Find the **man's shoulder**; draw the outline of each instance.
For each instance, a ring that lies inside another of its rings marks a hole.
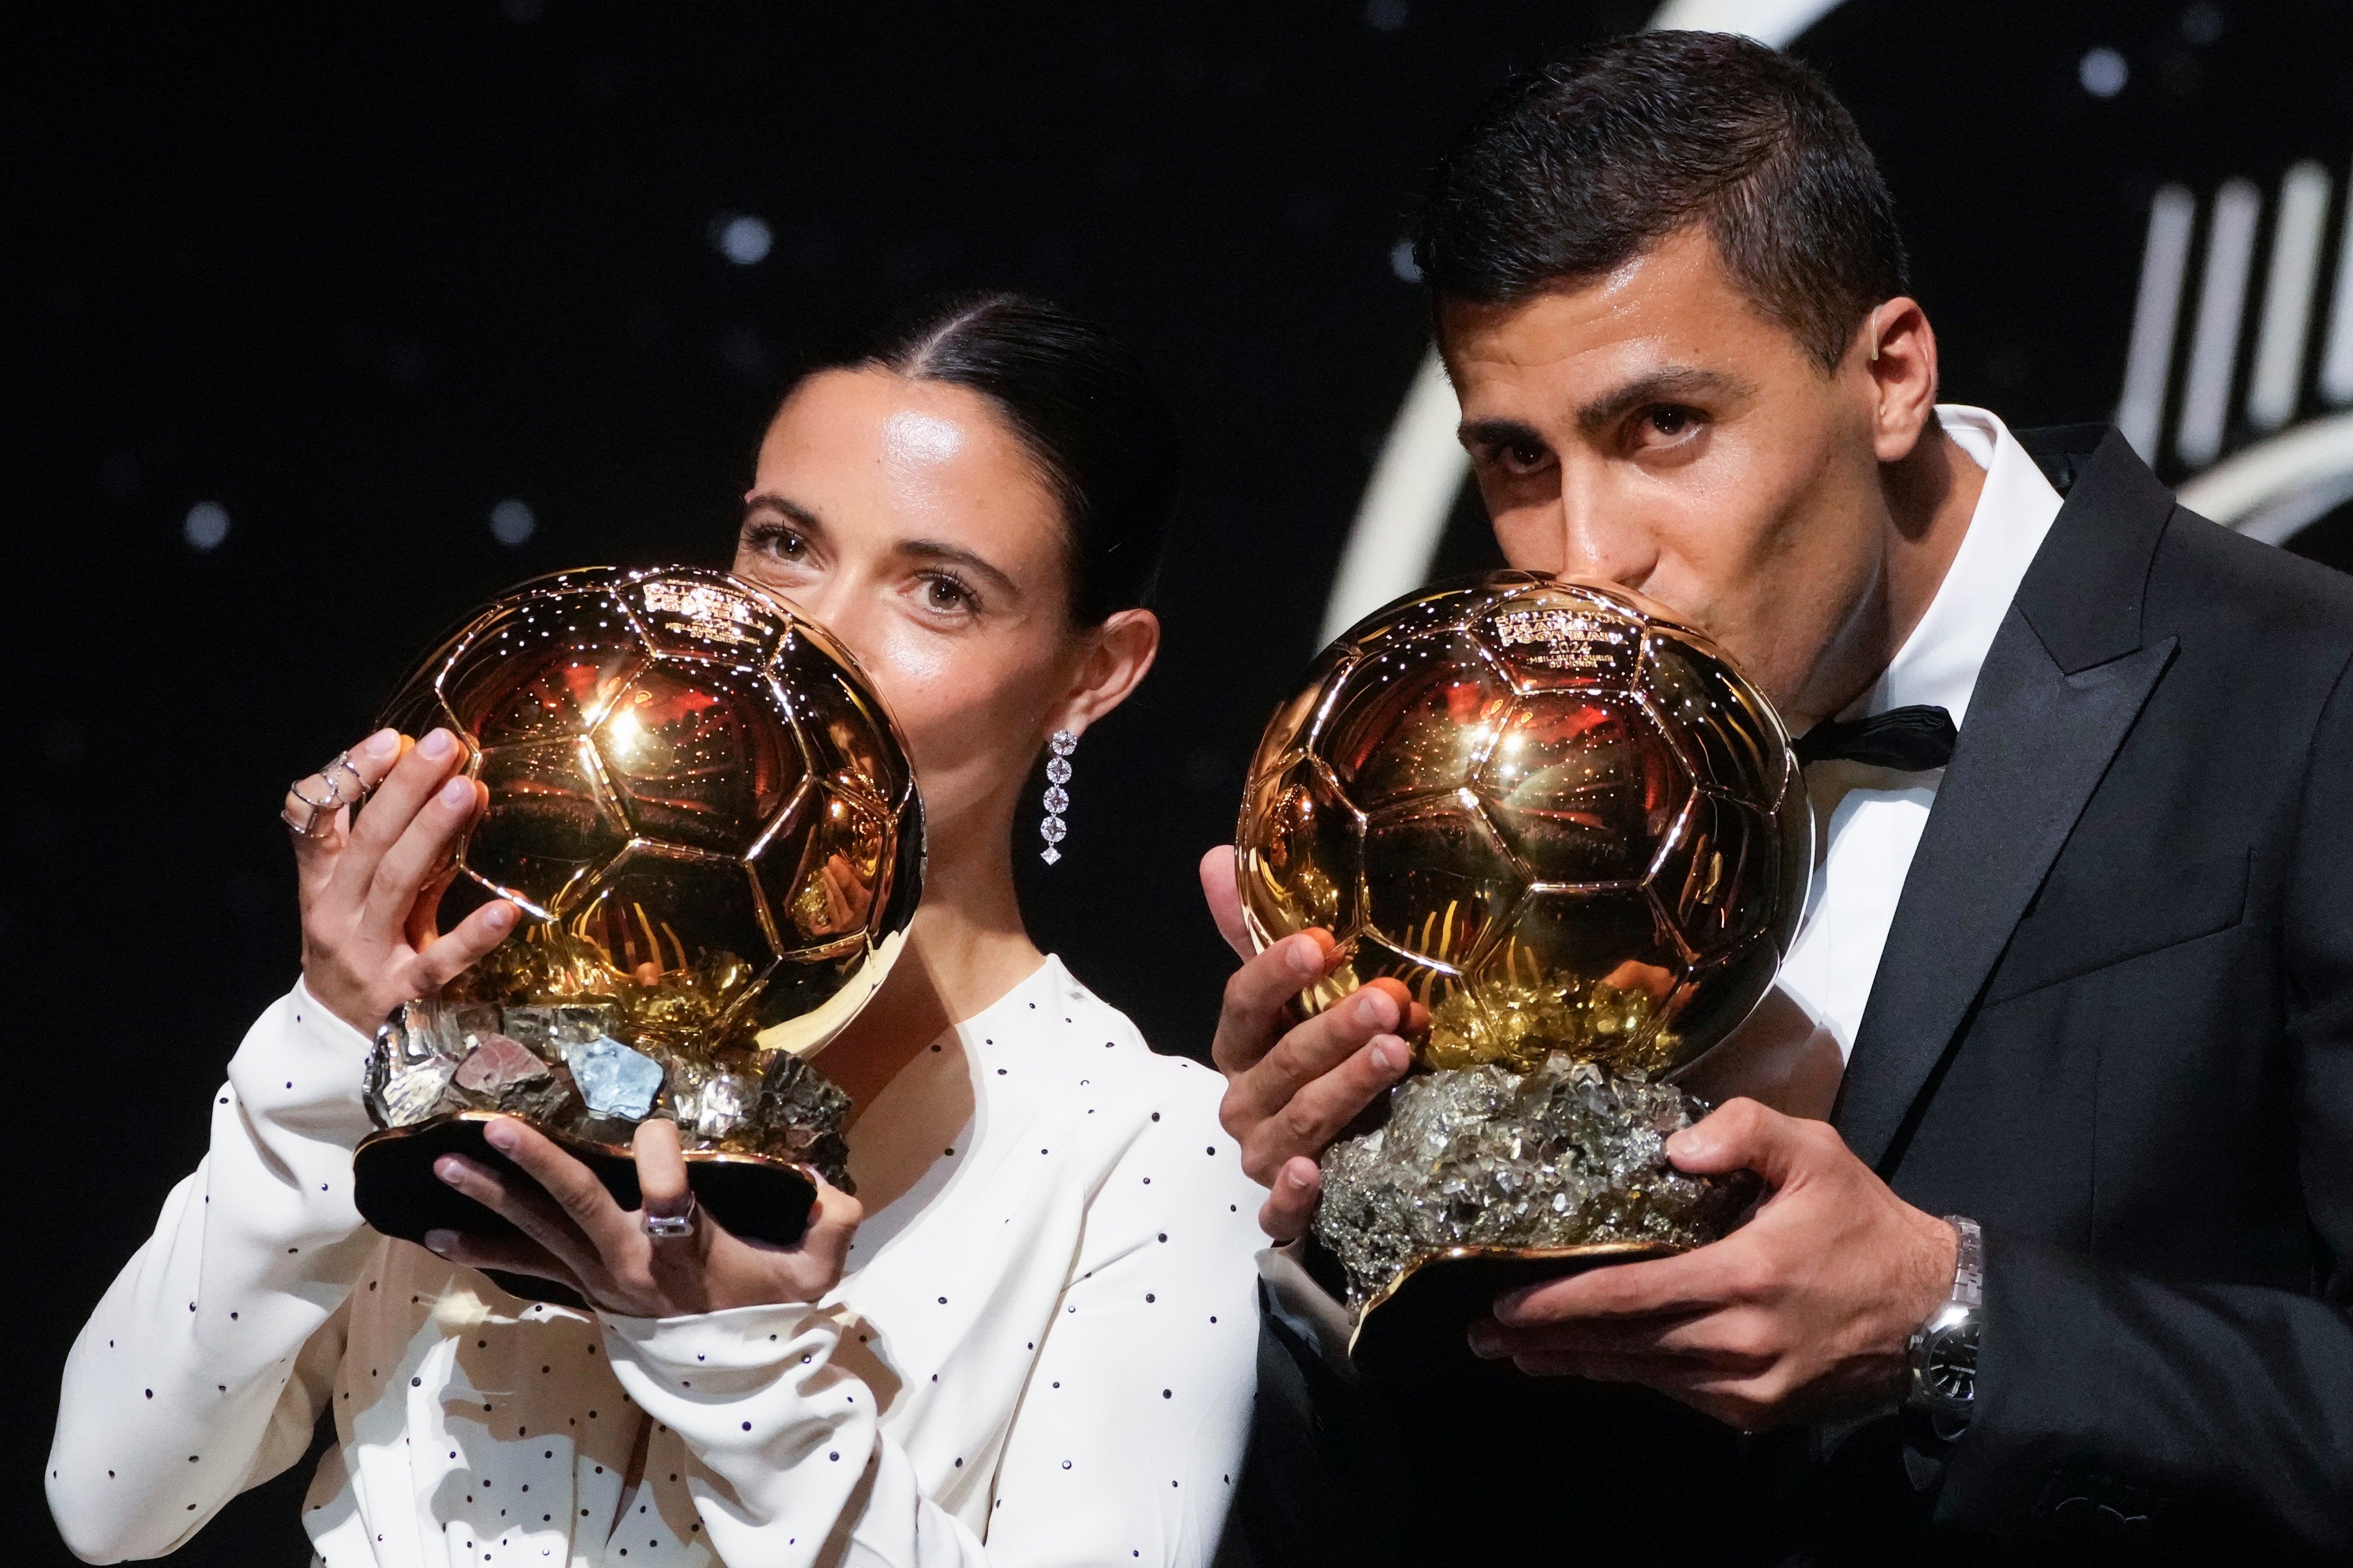
[[[2353,657],[2353,576],[2243,535],[2177,505],[2151,563],[2147,595],[2147,629],[2200,643],[2198,652],[2276,662],[2284,658],[2309,658],[2336,669]]]
[[[2353,576],[2238,533],[2182,506],[2108,426],[2081,425],[2015,431],[2017,439],[2087,527],[2074,528],[2063,563],[2074,569],[2043,586],[2045,601],[2108,600],[2121,591],[2135,597],[2142,638],[2179,637],[2183,655],[2200,658],[2313,661],[2333,671],[2353,656]]]

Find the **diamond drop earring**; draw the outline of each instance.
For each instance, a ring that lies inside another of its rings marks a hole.
[[[1056,864],[1061,858],[1058,846],[1067,835],[1067,826],[1061,816],[1069,807],[1070,798],[1066,786],[1072,771],[1069,757],[1074,752],[1078,740],[1077,734],[1066,729],[1055,731],[1050,742],[1051,755],[1045,767],[1050,784],[1041,799],[1046,814],[1039,828],[1046,846],[1040,857],[1047,864]]]

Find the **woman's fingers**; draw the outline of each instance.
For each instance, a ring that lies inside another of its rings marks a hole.
[[[677,1124],[664,1118],[649,1118],[639,1124],[632,1141],[644,1215],[681,1217],[688,1212],[691,1200],[688,1173]]]
[[[818,1194],[798,1248],[808,1261],[817,1266],[828,1281],[838,1281],[845,1268],[847,1253],[862,1216],[862,1206],[858,1199],[820,1180]]]
[[[453,1263],[480,1269],[491,1269],[553,1280],[585,1294],[578,1278],[554,1255],[536,1243],[522,1237],[478,1237],[446,1229],[428,1231],[422,1240],[427,1249]]]
[[[390,944],[406,940],[411,916],[425,889],[448,867],[458,839],[471,825],[482,804],[482,786],[461,774],[449,777],[421,805],[399,837],[381,856],[363,900],[360,915],[362,930]]]
[[[1253,947],[1243,918],[1240,895],[1236,853],[1230,845],[1220,845],[1205,854],[1199,867],[1199,878],[1214,923],[1238,956],[1246,962],[1253,956]]]
[[[425,996],[448,983],[494,948],[512,931],[520,913],[515,904],[499,900],[473,911],[451,931],[432,938],[409,962],[404,996]]]
[[[635,1220],[620,1208],[593,1172],[529,1124],[510,1117],[499,1117],[485,1125],[485,1137],[491,1146],[515,1163],[538,1185],[568,1222],[597,1254],[606,1268],[619,1269],[638,1256],[637,1245],[645,1239]],[[554,1247],[560,1257],[566,1256],[562,1247]]]
[[[513,1224],[529,1240],[548,1252],[576,1278],[592,1278],[601,1271],[597,1249],[545,1194],[531,1190],[529,1182],[521,1183],[461,1156],[447,1154],[435,1162],[435,1174],[454,1189]],[[512,1122],[491,1122],[491,1130]]]
[[[322,881],[346,838],[351,813],[364,797],[377,787],[399,756],[400,736],[387,728],[362,741],[334,761],[291,785],[282,804],[280,813],[290,827],[306,894],[314,879]]]
[[[346,848],[338,856],[327,889],[331,897],[353,908],[362,904],[375,881],[380,860],[412,824],[420,809],[463,761],[463,748],[448,729],[435,729],[399,756],[346,835]]]

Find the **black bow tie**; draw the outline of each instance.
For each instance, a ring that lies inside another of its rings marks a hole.
[[[1820,722],[1792,743],[1800,765],[1830,760],[1849,760],[1873,766],[1913,773],[1944,768],[1950,761],[1957,733],[1948,711],[1941,707],[1916,704],[1853,721]]]

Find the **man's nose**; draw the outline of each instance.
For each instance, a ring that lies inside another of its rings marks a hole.
[[[1605,493],[1600,487],[1572,482],[1566,475],[1558,504],[1557,524],[1561,575],[1606,582],[1639,591],[1650,575],[1657,556],[1646,531],[1620,500]]]

